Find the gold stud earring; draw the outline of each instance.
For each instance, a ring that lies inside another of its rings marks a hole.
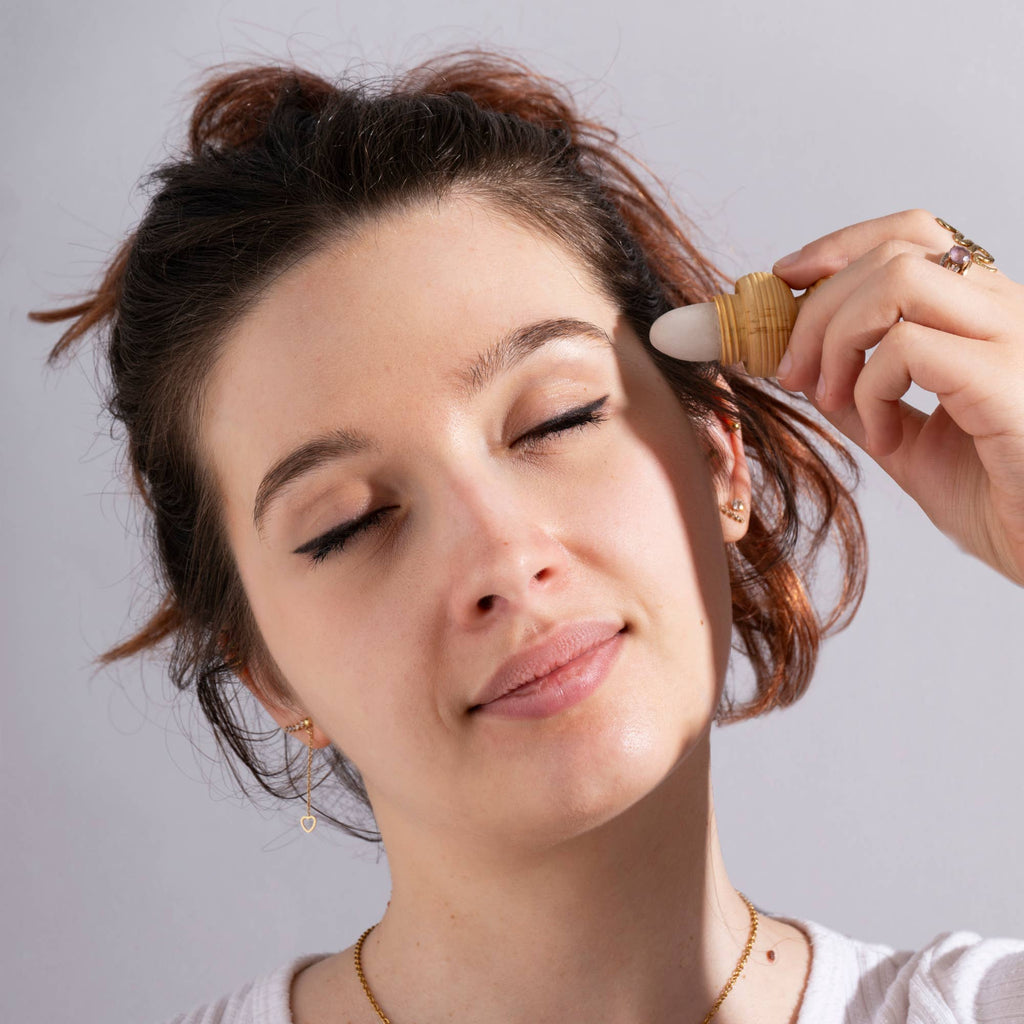
[[[737,498],[732,501],[731,508],[723,504],[720,507],[721,512],[740,523],[746,522],[744,517],[739,515],[738,512],[744,510],[746,506],[743,501]]]
[[[311,814],[311,775],[313,751],[313,725],[309,717],[293,725],[285,727],[285,732],[289,733],[304,729],[308,732],[308,738],[306,814],[300,818],[300,825],[307,834],[312,832],[317,823],[317,818]]]
[[[739,420],[725,420],[724,422],[727,429],[733,433],[738,432],[741,428],[741,424]]]

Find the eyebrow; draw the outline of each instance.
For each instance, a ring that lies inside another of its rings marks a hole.
[[[555,341],[571,338],[586,338],[598,342],[604,347],[612,347],[612,342],[606,331],[591,323],[573,318],[557,318],[540,321],[512,329],[493,345],[455,370],[447,379],[449,386],[465,401],[470,400],[541,348]],[[369,452],[380,453],[380,444],[362,432],[338,428],[310,439],[277,461],[264,476],[257,490],[253,512],[254,526],[259,533],[275,501],[286,487],[328,462]]]

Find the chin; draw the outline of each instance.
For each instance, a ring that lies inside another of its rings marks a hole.
[[[707,734],[707,723],[691,723],[689,728],[652,708],[641,709],[634,707],[627,713],[604,718],[600,728],[585,731],[586,743],[580,743],[581,731],[566,729],[559,742],[549,741],[514,766],[505,764],[500,796],[492,788],[488,809],[488,830],[501,837],[502,842],[526,846],[552,846],[575,839],[614,821],[642,801],[656,793]]]

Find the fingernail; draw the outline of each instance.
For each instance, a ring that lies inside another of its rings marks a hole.
[[[796,263],[800,258],[803,250],[801,249],[784,256],[774,263],[773,268],[783,269]]]
[[[792,369],[792,358],[790,352],[786,351],[778,366],[776,374],[777,379],[782,379],[788,376]]]
[[[818,380],[815,393],[815,397],[818,402],[822,401],[826,393],[826,384],[824,376],[822,374]]]

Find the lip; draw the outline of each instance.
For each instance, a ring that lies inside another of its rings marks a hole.
[[[516,695],[518,691],[537,681],[565,682],[572,675],[573,690],[578,689],[581,682],[585,684],[587,693],[599,683],[617,652],[625,627],[621,622],[602,620],[586,620],[566,624],[549,633],[542,641],[515,654],[501,665],[478,696],[477,704],[469,710],[476,712],[488,709],[497,702],[510,703],[513,698],[525,703],[527,695]],[[577,677],[595,675],[592,670],[598,670],[599,679],[582,679]],[[531,694],[539,694],[543,686],[531,688]],[[557,671],[569,667],[567,673]],[[564,692],[563,697],[574,695]]]

